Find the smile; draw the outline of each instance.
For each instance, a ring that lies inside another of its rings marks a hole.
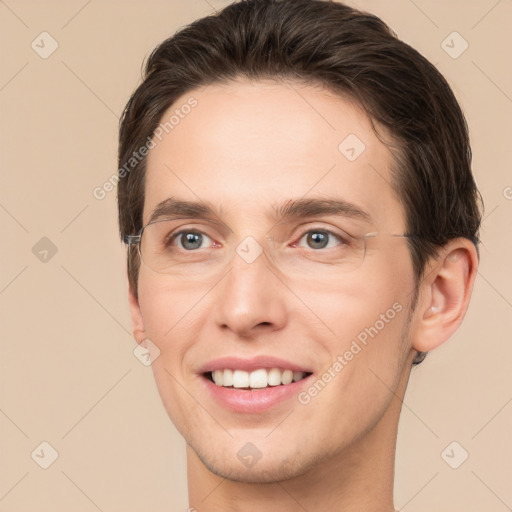
[[[297,382],[309,375],[307,372],[298,371],[294,371],[290,369],[270,368],[262,368],[252,371],[248,371],[237,369],[220,369],[210,372],[206,376],[218,386],[235,388],[240,389],[261,389],[265,388],[291,384],[293,382]]]
[[[200,382],[207,394],[223,409],[238,413],[260,414],[294,404],[296,395],[307,386],[313,375],[311,364],[305,364],[265,355],[260,355],[249,359],[234,357],[225,357],[209,361],[198,368],[197,372],[201,377]]]

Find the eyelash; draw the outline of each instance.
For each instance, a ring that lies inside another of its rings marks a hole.
[[[322,228],[310,228],[302,233],[297,239],[297,242],[293,242],[292,246],[297,246],[300,241],[309,233],[326,233],[340,242],[340,245],[348,245],[350,242],[350,236],[346,235],[347,240],[344,240],[343,236],[336,233],[328,229]],[[198,234],[205,236],[211,239],[208,235],[198,230],[190,229],[182,229],[177,232],[168,235],[169,245],[173,245],[176,240],[182,235],[191,233]],[[199,249],[191,250],[181,249],[187,252],[194,252]],[[321,249],[310,249],[316,252],[326,249]]]
[[[192,229],[183,229],[175,233],[173,233],[168,236],[168,241],[169,239],[168,245],[173,245],[176,239],[177,240],[181,235],[186,234],[190,234],[190,233],[203,235],[211,239],[211,237],[200,231]],[[193,251],[186,251],[189,252],[195,252]]]
[[[334,238],[339,242],[339,245],[347,245],[350,243],[346,240],[344,240],[342,236],[330,230],[326,229],[322,229],[312,228],[314,229],[309,229],[302,234],[298,239],[299,240],[291,245],[295,246],[307,235],[310,233],[325,233],[329,235],[329,237]],[[316,252],[323,250],[327,250],[329,248],[322,248],[315,251]],[[309,248],[313,251],[314,249]],[[348,239],[348,235],[347,238]]]

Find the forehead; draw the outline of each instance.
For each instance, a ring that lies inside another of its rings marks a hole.
[[[205,201],[240,220],[246,215],[254,219],[288,200],[303,198],[341,199],[355,204],[368,212],[372,218],[380,219],[385,212],[387,221],[397,229],[404,226],[402,209],[390,184],[392,158],[388,149],[375,135],[369,118],[352,102],[322,88],[297,82],[235,81],[193,90],[182,96],[167,110],[153,139],[155,144],[148,156],[146,177],[144,219],[146,224],[155,206],[170,197],[191,201]]]

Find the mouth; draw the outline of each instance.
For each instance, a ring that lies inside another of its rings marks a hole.
[[[270,356],[258,356],[251,359],[244,359],[233,357],[227,357],[211,361],[198,369],[204,389],[221,408],[238,413],[263,413],[292,404],[298,393],[307,385],[313,373],[310,368]]]
[[[253,371],[247,371],[239,369],[219,369],[204,373],[203,376],[218,386],[242,390],[248,390],[263,389],[271,387],[286,386],[304,379],[311,375],[312,372],[298,371],[274,367],[272,368],[260,368]]]

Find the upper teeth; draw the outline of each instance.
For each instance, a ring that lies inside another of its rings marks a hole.
[[[270,386],[286,385],[300,380],[304,377],[305,373],[300,371],[284,370],[277,368],[266,369],[262,368],[251,372],[240,370],[233,370],[229,369],[221,370],[216,370],[212,372],[212,377],[215,384],[219,386],[239,388],[263,388]]]

